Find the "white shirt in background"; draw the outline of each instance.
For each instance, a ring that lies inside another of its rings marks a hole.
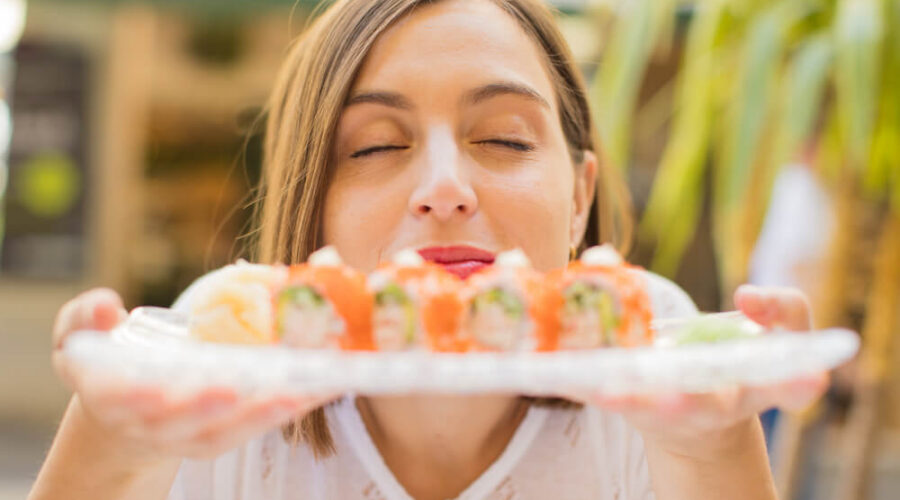
[[[767,286],[796,286],[811,293],[816,286],[814,273],[809,272],[822,258],[833,231],[834,221],[833,204],[827,192],[810,168],[801,164],[785,166],[779,173],[774,183],[764,224],[751,258],[749,277],[751,283]]]

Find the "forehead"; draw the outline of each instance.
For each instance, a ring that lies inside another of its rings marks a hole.
[[[450,0],[421,5],[383,32],[374,43],[357,77],[354,87],[358,89],[387,88],[435,87],[450,91],[450,87],[458,87],[462,90],[499,80],[525,83],[539,91],[552,103],[553,90],[545,64],[546,57],[536,43],[512,16],[489,0]]]

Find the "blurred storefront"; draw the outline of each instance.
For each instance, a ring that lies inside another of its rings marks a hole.
[[[242,254],[237,237],[246,231],[250,210],[244,207],[259,172],[258,135],[251,132],[289,38],[303,27],[309,6],[286,2],[217,4],[189,10],[172,3],[35,1],[28,3],[27,22],[18,45],[0,54],[0,140],[11,133],[8,150],[0,147],[0,200],[0,368],[0,498],[23,498],[68,400],[68,393],[53,373],[50,363],[50,330],[60,305],[88,287],[107,286],[119,291],[129,309],[141,304],[169,305],[191,279]],[[5,23],[8,3],[24,10],[24,2],[1,1],[0,8]]]

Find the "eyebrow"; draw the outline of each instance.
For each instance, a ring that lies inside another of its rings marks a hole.
[[[357,104],[368,103],[380,104],[386,106],[406,110],[412,109],[414,107],[411,101],[401,94],[393,92],[379,91],[367,92],[354,95],[347,100],[346,107]]]
[[[476,104],[482,101],[495,97],[503,95],[516,95],[533,101],[548,109],[550,108],[550,104],[539,92],[528,86],[520,83],[512,82],[496,82],[479,87],[467,93],[463,100],[471,104]]]
[[[526,85],[514,82],[495,82],[471,90],[464,95],[463,102],[470,104],[476,104],[491,98],[503,95],[513,95],[526,98],[535,102],[548,109],[550,105],[546,99],[537,91]],[[381,91],[371,91],[353,95],[347,100],[346,107],[358,104],[367,103],[378,104],[403,110],[409,110],[414,108],[413,103],[403,95],[395,92]]]

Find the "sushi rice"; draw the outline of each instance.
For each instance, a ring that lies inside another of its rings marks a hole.
[[[463,334],[473,350],[520,351],[532,351],[537,349],[538,344],[535,332],[535,323],[529,313],[532,303],[537,301],[539,291],[540,275],[530,268],[530,264],[522,251],[518,249],[500,254],[493,265],[470,276],[466,291],[466,299],[467,309]]]
[[[419,318],[419,288],[426,271],[424,260],[414,250],[403,250],[394,257],[393,263],[381,267],[372,273],[368,281],[369,290],[374,296],[374,303],[372,323],[373,331],[373,339],[376,349],[384,351],[408,350],[423,346],[421,322]]]

